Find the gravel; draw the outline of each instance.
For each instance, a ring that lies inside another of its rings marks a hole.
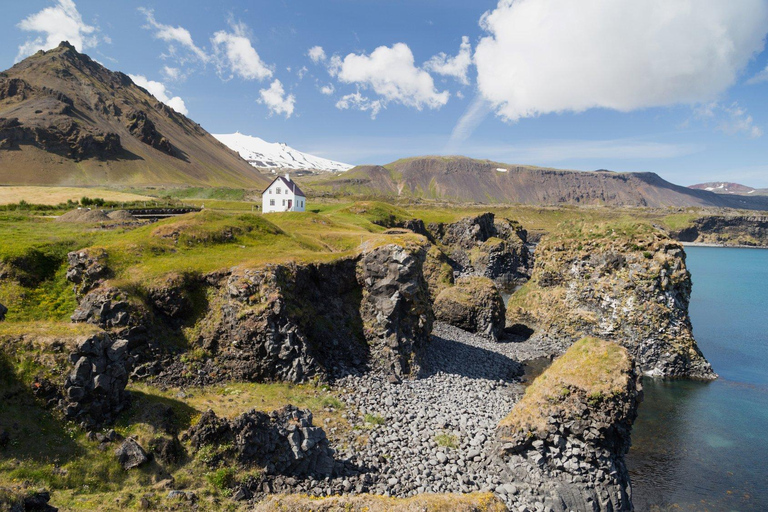
[[[496,426],[525,392],[520,381],[524,366],[516,360],[536,357],[539,352],[523,343],[496,343],[487,339],[441,323],[436,323],[431,343],[422,362],[422,370],[418,378],[397,383],[378,375],[349,376],[335,382],[335,390],[346,406],[344,413],[353,429],[346,433],[330,432],[338,460],[346,460],[347,471],[343,477],[318,481],[302,482],[292,490],[317,495],[367,492],[389,496],[405,497],[423,493],[492,491],[504,498],[518,491],[500,478],[499,471],[489,457]]]

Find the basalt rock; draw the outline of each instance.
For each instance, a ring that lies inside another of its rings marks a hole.
[[[214,412],[209,410],[202,415],[198,423],[189,429],[187,436],[196,451],[206,445],[219,446],[229,444],[233,445],[232,454],[239,463],[249,465],[257,465],[266,468],[268,474],[299,476],[330,477],[334,471],[333,451],[329,446],[324,429],[312,426],[312,414],[307,410],[302,410],[290,405],[269,414],[253,410],[242,414],[232,420],[218,418]]]
[[[743,246],[768,247],[768,216],[760,215],[713,215],[709,216],[703,216],[692,221],[691,225],[679,230],[672,231],[670,235],[674,238],[683,242],[692,242],[734,246],[734,245]]]
[[[501,336],[505,326],[505,309],[503,301],[498,290],[492,281],[488,278],[473,276],[457,279],[455,286],[444,289],[436,299],[434,305],[434,310],[436,319],[468,331],[480,334],[495,340]]]
[[[144,111],[138,110],[129,112],[126,116],[127,120],[126,127],[132,135],[142,142],[171,156],[175,156],[175,151],[173,146],[168,139],[159,132],[154,123],[147,115]]]
[[[6,316],[8,312],[8,308],[2,304],[0,304],[0,321],[4,321]]]
[[[126,470],[134,469],[148,462],[149,460],[145,451],[134,438],[126,438],[120,447],[115,450],[115,455],[117,458],[120,465]]]
[[[408,249],[394,243],[370,250],[363,255],[358,265],[357,276],[363,291],[360,313],[365,329],[365,335],[370,347],[372,366],[387,373],[399,376],[407,375],[417,370],[419,352],[428,344],[434,318],[429,298],[429,290],[422,271],[427,252],[424,246]]]
[[[67,256],[68,268],[66,274],[67,280],[75,284],[76,293],[79,295],[86,293],[99,284],[104,279],[110,276],[110,272],[106,264],[107,255],[106,251],[98,249],[86,249],[78,251],[70,252]]]
[[[88,292],[82,299],[71,317],[72,322],[87,322],[105,328],[127,328],[131,322],[131,305],[125,293],[117,288],[104,285]]]
[[[67,418],[76,421],[87,427],[96,427],[113,422],[119,413],[128,406],[130,399],[126,389],[130,367],[127,351],[129,342],[125,340],[113,340],[106,332],[89,337],[80,343],[70,357],[73,368],[64,384],[64,398],[60,400],[59,405]]]
[[[474,275],[488,277],[503,286],[509,286],[528,280],[532,263],[532,258],[527,246],[527,232],[516,222],[503,218],[496,219],[493,213],[485,213],[475,217],[468,217],[451,224],[435,223],[429,225],[428,230],[433,238],[445,247],[450,257],[451,264],[458,275]]]
[[[691,289],[691,277],[686,266],[684,248],[660,232],[649,228],[626,234],[608,228],[603,234],[596,228],[587,238],[580,234],[544,239],[537,248],[536,262],[531,280],[526,287],[525,301],[518,303],[513,299],[507,309],[507,325],[527,326],[535,331],[534,336],[561,344],[564,349],[582,336],[589,335],[615,341],[628,349],[642,372],[650,376],[710,379],[717,377],[700,351],[694,339],[688,311]]]
[[[517,490],[516,505],[531,510],[614,512],[633,510],[630,481],[624,458],[630,447],[630,433],[642,395],[639,380],[625,349],[600,340],[582,340],[548,370],[526,391],[526,395],[498,427],[493,452],[504,480],[514,484]],[[589,367],[578,366],[587,363],[599,369],[593,373]]]

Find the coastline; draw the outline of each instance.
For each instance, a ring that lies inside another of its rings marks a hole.
[[[751,245],[731,244],[705,243],[707,242],[679,242],[685,247],[701,247],[724,248],[733,248],[756,249],[768,249],[768,246],[755,246]]]

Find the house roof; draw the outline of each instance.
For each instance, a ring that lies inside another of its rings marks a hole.
[[[296,183],[290,180],[289,180],[282,176],[278,176],[272,181],[268,187],[266,187],[262,193],[262,195],[278,180],[282,182],[287,188],[297,196],[306,197],[306,196]]]

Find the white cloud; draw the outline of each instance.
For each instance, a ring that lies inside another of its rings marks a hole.
[[[361,95],[359,91],[357,92],[343,96],[335,105],[337,109],[344,110],[351,109],[363,111],[370,111],[371,119],[375,119],[383,107],[384,109],[384,104],[378,100],[373,100]]]
[[[472,62],[471,47],[468,36],[463,36],[459,52],[456,56],[451,57],[442,52],[432,57],[429,61],[424,64],[424,70],[431,71],[445,76],[449,76],[454,78],[464,85],[469,85],[468,72],[469,68]]]
[[[482,16],[481,25],[489,34],[478,43],[474,57],[480,92],[495,105],[498,115],[509,121],[547,113],[568,111],[579,112],[592,108],[607,108],[622,111],[677,104],[694,104],[714,99],[734,83],[739,73],[755,53],[761,50],[768,25],[768,3],[763,0],[724,1],[720,0],[584,0],[500,0],[496,9]]]
[[[551,163],[569,160],[605,160],[610,159],[623,160],[646,159],[666,159],[680,157],[701,151],[703,146],[695,144],[675,144],[629,139],[615,139],[613,140],[557,140],[526,144],[514,145],[506,145],[495,149],[486,147],[488,154],[494,154],[509,161],[530,162],[547,162]]]
[[[262,60],[257,52],[253,47],[248,36],[248,27],[242,23],[230,22],[232,32],[222,31],[217,31],[211,39],[218,66],[220,73],[227,68],[232,74],[248,80],[263,80],[272,77],[272,71]]]
[[[330,83],[320,88],[320,92],[324,95],[331,95],[335,92],[335,88],[333,84]]]
[[[319,46],[314,46],[308,50],[308,55],[312,61],[316,64],[322,62],[324,62],[327,58],[326,54],[323,48]]]
[[[482,122],[485,118],[493,109],[492,104],[481,95],[477,95],[474,99],[453,129],[449,145],[451,146],[458,142],[466,140]]]
[[[168,106],[172,108],[176,111],[184,115],[188,115],[188,111],[183,100],[177,96],[171,97],[171,93],[167,89],[165,85],[156,81],[148,80],[144,75],[135,75],[129,74],[129,76],[135,84],[146,89],[148,91],[157,99]]]
[[[148,23],[144,28],[153,29],[155,37],[172,45],[176,43],[187,49],[195,58],[203,62],[208,62],[209,56],[202,49],[195,44],[190,32],[186,29],[180,26],[176,27],[169,25],[162,24],[156,21],[153,10],[140,7],[139,11],[145,15]],[[175,48],[171,45],[170,50],[171,54],[175,54]]]
[[[286,95],[282,83],[276,79],[271,84],[269,88],[260,90],[260,98],[258,102],[266,105],[270,111],[270,115],[274,114],[279,115],[284,114],[286,118],[290,118],[294,111],[295,103],[295,99],[294,95]]]
[[[381,97],[380,101],[382,106],[389,102],[397,103],[420,110],[424,108],[438,109],[446,104],[449,98],[449,91],[437,92],[432,76],[427,72],[415,66],[413,53],[405,43],[398,43],[390,47],[382,46],[376,49],[369,55],[350,54],[342,59],[336,56],[332,57],[328,71],[342,82],[355,84],[363,88],[370,88]]]
[[[22,31],[43,33],[43,35],[27,41],[18,47],[17,61],[39,50],[46,50],[56,47],[63,41],[69,41],[79,52],[95,47],[99,41],[96,27],[86,24],[83,20],[73,0],[58,0],[55,4],[25,18],[17,25]]]
[[[299,80],[302,80],[308,71],[309,71],[307,67],[306,66],[302,66],[297,72],[297,77],[298,75]],[[290,68],[288,70],[290,73]]]
[[[181,69],[167,66],[164,66],[162,70],[163,76],[167,79],[173,81],[183,80],[186,76]]]
[[[729,105],[725,105],[715,102],[712,102],[698,106],[693,112],[697,118],[707,124],[714,123],[717,130],[733,135],[743,134],[751,138],[760,138],[763,134],[762,129],[754,124],[753,117],[742,107],[736,101]]]

